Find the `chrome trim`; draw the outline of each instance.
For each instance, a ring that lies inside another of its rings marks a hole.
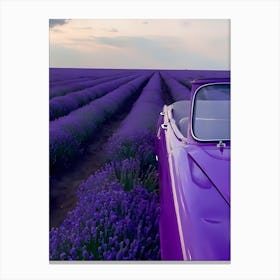
[[[224,143],[221,139],[218,144],[216,146],[219,148],[225,148],[226,147],[226,143]]]
[[[192,98],[191,107],[191,118],[190,127],[191,135],[196,141],[203,142],[208,142],[224,141],[230,141],[230,139],[208,139],[206,140],[197,138],[194,134],[193,129],[193,117],[194,103],[197,92],[202,88],[206,86],[218,84],[227,84],[231,85],[231,83],[229,82],[213,82],[215,83],[210,83],[204,84],[198,87],[194,93]]]

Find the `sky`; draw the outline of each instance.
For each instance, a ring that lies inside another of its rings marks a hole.
[[[49,19],[50,67],[67,68],[106,68],[129,69],[175,69],[206,70],[210,69],[215,70],[230,70],[230,20],[226,19],[92,19]]]

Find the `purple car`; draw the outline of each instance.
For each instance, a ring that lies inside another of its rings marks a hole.
[[[158,122],[156,148],[159,165],[160,195],[160,228],[161,256],[163,260],[212,261],[230,261],[230,255],[230,82],[229,78],[217,78],[213,79],[200,79],[192,82],[192,86],[190,100],[178,101],[168,106],[164,106]]]

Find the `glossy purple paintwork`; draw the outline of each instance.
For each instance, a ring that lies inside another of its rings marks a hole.
[[[190,128],[191,109],[189,113],[188,130],[185,138],[175,125],[170,112],[172,106],[164,106],[163,113],[159,118],[158,125],[156,147],[159,164],[160,196],[160,229],[161,255],[163,260],[215,261],[230,261],[230,141],[226,142],[223,148],[217,147],[217,142],[199,142],[193,139]],[[218,79],[197,80],[192,83],[191,102],[195,91],[201,85],[210,83],[229,82],[229,79]],[[167,125],[162,128],[162,124]]]

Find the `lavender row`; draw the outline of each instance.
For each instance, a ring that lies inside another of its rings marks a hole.
[[[94,77],[79,77],[77,78],[66,78],[63,80],[56,81],[52,81],[50,80],[49,88],[51,89],[58,86],[66,85],[70,83],[77,82],[81,82],[88,81],[96,78]]]
[[[122,138],[116,137],[116,133],[111,137],[107,143],[105,150],[105,158],[109,161],[120,161],[124,160],[129,159],[137,160],[140,164],[140,173],[134,174],[131,178],[124,176],[119,176],[120,183],[124,184],[125,190],[130,190],[135,183],[134,179],[137,177],[141,178],[140,182],[149,192],[153,192],[158,190],[158,180],[157,163],[155,155],[154,138],[154,132],[146,132],[148,133],[131,136],[126,138]],[[115,174],[123,174],[122,172],[118,172]]]
[[[116,160],[122,160],[126,158],[135,158],[140,161],[143,174],[153,174],[157,169],[157,163],[155,159],[154,142],[155,129],[159,114],[164,104],[161,95],[161,80],[158,72],[156,72],[143,89],[140,96],[135,103],[127,117],[125,118],[117,132],[110,138],[107,144],[106,153],[108,158]],[[155,185],[146,181],[143,185],[150,191],[154,189]]]
[[[166,73],[162,72],[161,71],[161,76],[166,84],[167,87],[174,101],[178,101],[183,100],[190,99],[190,89],[179,82]]]
[[[50,83],[62,81],[67,79],[84,78],[89,78],[95,76],[94,74],[93,76],[93,71],[85,71],[82,69],[72,68],[49,68],[49,77]]]
[[[196,79],[203,78],[213,77],[217,78],[222,77],[229,77],[230,75],[230,71],[222,70],[162,70],[161,73],[165,73],[178,80],[184,82],[189,82]]]
[[[111,81],[113,80],[125,76],[122,74],[118,74],[116,75],[103,77],[95,79],[89,80],[91,81],[77,82],[73,82],[66,85],[61,85],[50,89],[50,99],[51,99],[58,96],[62,96],[70,92],[76,91],[97,85],[104,82]]]
[[[49,106],[50,120],[51,121],[55,119],[68,114],[72,111],[87,104],[95,99],[103,96],[107,93],[128,82],[138,77],[134,75],[130,76],[121,78],[111,81],[106,82],[78,91],[73,92],[63,96],[59,96],[54,98],[50,100]]]
[[[85,182],[78,187],[78,202],[76,207],[73,211],[69,212],[67,217],[59,228],[53,228],[50,232],[50,260],[160,260],[159,227],[159,201],[157,192],[148,192],[138,179],[141,170],[140,161],[129,159],[118,162],[114,162],[108,165],[103,169],[93,175]],[[125,186],[120,180],[127,181],[123,178],[134,178],[133,187],[129,190],[125,190]]]
[[[138,94],[139,90],[148,78],[150,76],[144,75],[122,86],[102,97],[72,112],[68,115],[60,118],[50,123],[50,166],[51,172],[56,170],[56,168],[63,168],[69,165],[74,158],[83,152],[83,150],[86,145],[87,141],[91,139],[97,132],[98,127],[121,108],[126,105],[127,102]]]
[[[122,139],[134,138],[140,135],[144,135],[150,131],[154,131],[156,126],[157,121],[159,114],[163,107],[164,103],[161,96],[161,80],[158,72],[156,72],[151,78],[147,84],[142,91],[140,96],[135,103],[131,111],[122,123],[120,128],[114,136],[115,137]]]
[[[50,83],[55,82],[62,81],[67,79],[84,78],[90,78],[99,77],[112,76],[118,74],[122,74],[124,75],[136,73],[136,72],[142,75],[143,71],[136,70],[122,69],[103,69],[93,68],[95,69],[89,68],[50,68],[49,71]]]

